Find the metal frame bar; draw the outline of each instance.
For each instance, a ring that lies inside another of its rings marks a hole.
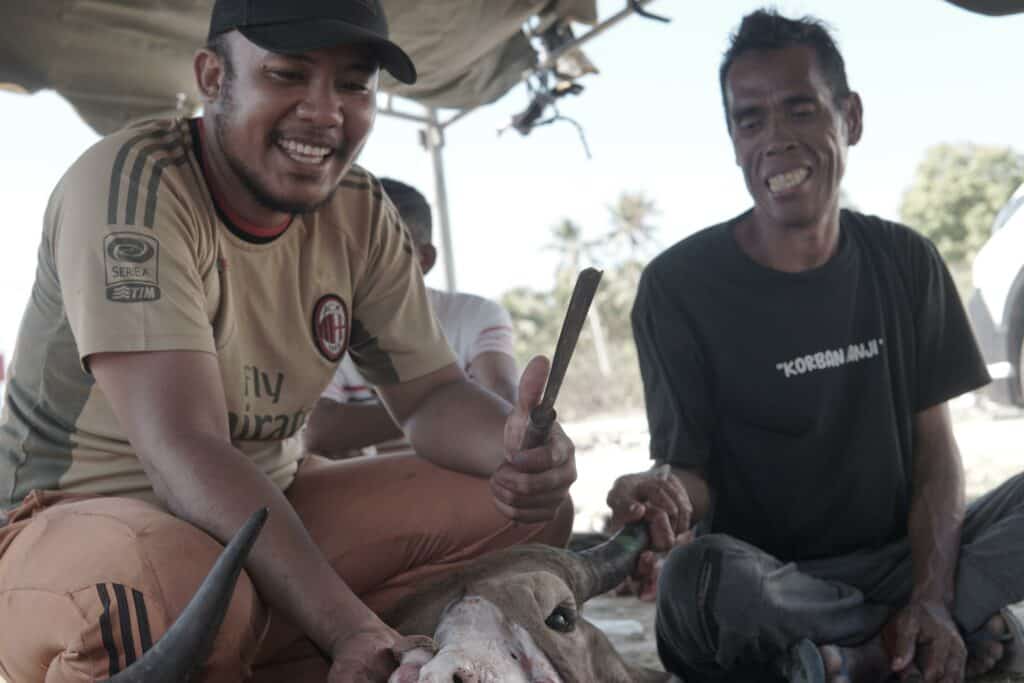
[[[437,108],[427,106],[425,114],[416,114],[396,109],[394,105],[395,96],[388,94],[383,107],[379,108],[379,114],[420,124],[420,140],[426,151],[431,155],[435,185],[435,203],[439,220],[439,230],[444,258],[446,283],[448,291],[454,291],[456,286],[453,244],[443,158],[444,132],[449,127],[478,109],[480,107],[471,107],[460,110],[444,121],[440,120]],[[574,39],[540,60],[533,70],[522,75],[520,82],[526,80],[532,72],[553,67],[559,58],[569,51],[580,47],[638,11],[632,4],[624,9],[598,24],[585,34]],[[636,5],[642,8],[655,0],[638,0]]]

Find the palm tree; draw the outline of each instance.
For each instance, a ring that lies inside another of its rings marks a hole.
[[[612,247],[624,246],[632,257],[644,257],[657,244],[654,235],[657,227],[649,220],[658,213],[655,202],[641,192],[623,192],[609,209],[612,229],[606,236],[606,243]]]

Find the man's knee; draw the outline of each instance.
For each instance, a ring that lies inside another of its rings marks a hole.
[[[16,681],[104,679],[140,658],[163,634],[190,598],[222,549],[210,536],[154,507],[134,500],[107,498],[59,506],[45,511],[21,532],[0,561],[0,623],[19,625],[17,642],[0,643],[0,661]],[[251,659],[267,619],[247,577],[242,575],[206,671],[221,678],[241,675]]]
[[[660,574],[657,595],[657,626],[659,649],[667,663],[673,659],[685,664],[689,671],[710,671],[716,668],[716,658],[722,614],[718,604],[718,592],[724,565],[728,562],[730,577],[750,566],[752,579],[755,568],[741,559],[749,554],[749,545],[730,536],[721,534],[709,534],[697,538],[685,545],[675,548],[667,557]],[[677,668],[676,673],[685,673]]]
[[[660,572],[657,594],[657,626],[659,645],[665,659],[676,658],[689,665],[713,659],[714,639],[706,610],[713,581],[714,564],[723,546],[728,545],[731,539],[722,535],[713,534],[699,537],[687,544],[676,548],[669,553]]]
[[[730,536],[723,534],[707,534],[699,537],[687,544],[677,547],[670,552],[660,573],[658,589],[659,599],[665,599],[672,602],[689,601],[704,597],[700,593],[706,593],[712,589],[710,583],[723,558],[742,550],[746,544]]]

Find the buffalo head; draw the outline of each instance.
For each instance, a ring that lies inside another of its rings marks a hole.
[[[579,553],[536,544],[514,547],[485,556],[399,605],[386,619],[402,633],[434,633],[436,652],[408,652],[403,658],[403,664],[390,683],[651,683],[667,681],[669,674],[627,666],[603,633],[581,616],[583,604],[590,598],[613,588],[630,574],[640,551],[647,545],[646,529],[634,524],[601,546]]]

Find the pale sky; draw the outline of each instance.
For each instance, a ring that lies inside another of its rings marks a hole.
[[[607,208],[623,190],[644,192],[660,206],[660,240],[664,247],[699,229],[731,217],[750,205],[741,176],[734,164],[721,109],[717,69],[729,35],[744,14],[766,3],[743,0],[658,0],[649,9],[675,18],[669,26],[634,17],[587,45],[586,52],[602,73],[584,78],[585,93],[562,103],[562,113],[583,124],[594,159],[587,160],[574,128],[565,122],[536,130],[526,139],[511,131],[498,138],[496,131],[528,103],[524,89],[518,88],[497,103],[475,112],[449,129],[445,155],[459,288],[492,297],[521,284],[543,289],[553,285],[554,256],[543,249],[551,226],[568,216],[595,234],[607,228]],[[1024,31],[1024,16],[995,19],[969,14],[941,0],[784,0],[772,4],[788,15],[811,13],[828,21],[835,29],[852,87],[863,95],[866,128],[861,143],[852,150],[844,187],[861,210],[895,218],[899,201],[927,147],[938,143],[967,141],[1024,148],[1024,71],[1020,46]],[[29,97],[0,92],[0,202],[7,216],[7,238],[0,254],[0,350],[9,360],[21,314],[33,280],[43,212],[49,193],[67,166],[97,138],[61,99],[49,92]],[[431,159],[418,146],[416,124],[381,117],[360,162],[376,175],[391,175],[433,194]],[[625,5],[625,0],[599,1],[601,17],[609,16]],[[444,284],[440,266],[427,280],[436,287]]]

